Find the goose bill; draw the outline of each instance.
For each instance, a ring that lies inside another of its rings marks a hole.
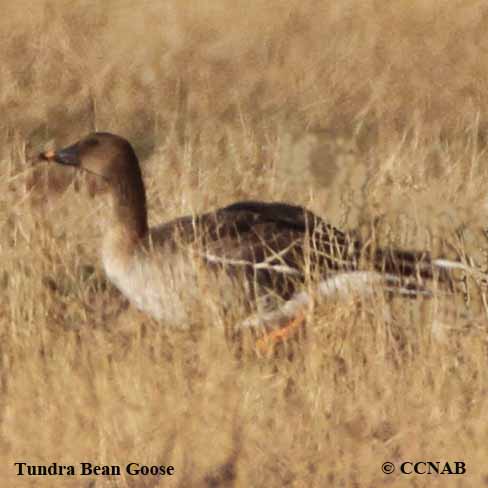
[[[48,161],[52,161],[56,162],[60,164],[72,166],[80,166],[80,161],[79,146],[77,143],[57,151],[50,150],[40,154],[41,159]]]

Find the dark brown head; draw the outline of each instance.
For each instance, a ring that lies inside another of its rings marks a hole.
[[[97,132],[92,133],[75,143],[65,148],[54,151],[47,151],[39,155],[41,160],[79,168],[103,179],[107,182],[113,196],[114,206],[117,219],[132,229],[139,237],[147,232],[147,221],[145,191],[138,160],[132,147],[126,139],[110,133]]]
[[[100,132],[96,132],[88,135],[74,144],[59,150],[53,151],[47,151],[40,154],[40,159],[65,165],[77,167],[88,172],[102,177],[109,182],[115,183],[126,175],[130,178],[134,170],[138,171],[138,161],[133,149],[129,142],[125,139],[121,137],[110,133]]]

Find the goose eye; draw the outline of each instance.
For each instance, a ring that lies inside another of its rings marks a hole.
[[[93,147],[99,144],[99,142],[98,140],[94,138],[90,138],[85,141],[85,145],[88,147]]]

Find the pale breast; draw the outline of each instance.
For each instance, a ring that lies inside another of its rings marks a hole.
[[[189,326],[202,310],[202,306],[214,310],[235,301],[235,291],[233,281],[228,277],[204,270],[198,262],[191,258],[190,253],[176,253],[166,254],[161,250],[151,253],[143,251],[126,254],[113,245],[110,239],[105,239],[102,253],[103,267],[109,279],[129,300],[133,305],[157,319],[174,326],[183,327]]]
[[[157,263],[148,255],[137,253],[126,255],[118,251],[108,242],[104,242],[102,254],[103,267],[110,281],[139,309],[159,320],[167,320],[173,323],[180,323],[185,321],[185,314],[180,302],[175,295],[172,280],[167,278],[163,269],[157,267]]]

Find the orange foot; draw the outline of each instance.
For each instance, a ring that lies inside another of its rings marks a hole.
[[[264,335],[263,337],[256,341],[256,348],[260,354],[268,354],[272,352],[277,344],[282,343],[296,335],[305,323],[305,316],[303,312],[301,312],[289,321],[283,326]]]

